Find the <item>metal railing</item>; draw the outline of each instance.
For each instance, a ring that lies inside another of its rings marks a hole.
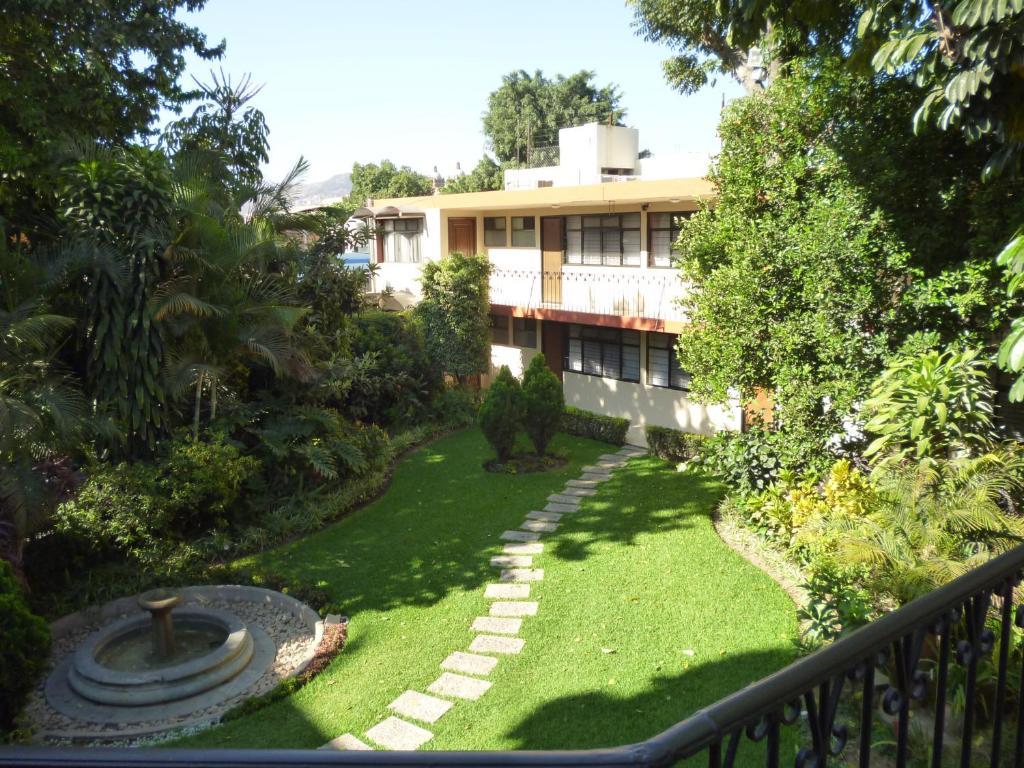
[[[613,748],[584,751],[460,752],[389,752],[285,750],[87,749],[24,747],[0,748],[0,765],[20,768],[70,766],[112,767],[205,766],[223,768],[249,766],[455,766],[572,766],[664,768],[689,757],[712,768],[731,768],[739,758],[775,768],[784,764],[804,768],[851,765],[901,768],[910,764],[911,718],[931,722],[926,738],[933,750],[913,755],[918,766],[1021,766],[1024,761],[1024,709],[1019,698],[1024,687],[1024,665],[1020,661],[1024,610],[1014,605],[1014,592],[1024,569],[1024,546],[1020,546],[766,678],[702,710],[644,742]],[[962,683],[959,711],[950,709],[951,671]],[[979,682],[979,666],[994,663],[994,678]],[[893,732],[879,747],[876,731],[879,723]],[[1011,683],[1010,658],[1016,661]]]
[[[490,276],[490,303],[533,309],[557,309],[574,312],[665,320],[684,320],[685,316],[678,302],[685,292],[685,286],[674,270],[643,270],[633,267],[593,270],[583,266],[567,266],[563,271],[548,271],[495,267]]]

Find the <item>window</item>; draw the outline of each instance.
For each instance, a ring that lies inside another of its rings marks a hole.
[[[490,339],[493,344],[505,345],[509,345],[509,317],[505,315],[501,315],[489,314]]]
[[[507,244],[507,219],[504,217],[484,217],[484,235],[485,245],[489,247],[505,247]]]
[[[422,220],[418,218],[408,219],[386,219],[381,222],[381,227],[383,231],[384,257],[384,262],[415,263],[420,262],[420,246],[422,226]]]
[[[681,369],[675,350],[676,336],[653,332],[648,334],[648,348],[647,359],[648,383],[653,386],[664,387],[688,391],[690,386],[691,376]]]
[[[690,212],[678,213],[652,213],[648,215],[648,235],[649,267],[672,267],[672,249],[679,236],[682,222],[690,216]]]
[[[535,349],[537,345],[537,323],[535,318],[513,318],[513,343],[515,346]]]
[[[563,362],[565,370],[619,380],[638,382],[640,377],[640,356],[639,351],[640,335],[639,331],[570,324],[567,333],[566,356]]]
[[[640,213],[627,214],[570,216],[566,217],[566,250],[565,263],[570,264],[618,266],[640,266]]]
[[[512,217],[512,247],[532,247],[536,245],[535,226],[535,217]]]

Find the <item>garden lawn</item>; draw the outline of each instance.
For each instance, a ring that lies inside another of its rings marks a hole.
[[[545,552],[534,558],[534,567],[545,568],[545,580],[532,584],[531,599],[540,602],[539,615],[523,620],[524,652],[502,658],[489,678],[494,685],[478,702],[459,702],[431,728],[435,735],[425,749],[521,749],[588,748],[639,741],[791,661],[797,625],[793,603],[773,581],[730,550],[714,532],[710,516],[722,488],[700,475],[681,474],[659,459],[633,460],[582,504],[580,513],[565,516],[557,533],[544,535]],[[482,588],[499,574],[487,561],[501,550],[500,532],[517,526],[586,464],[611,447],[560,434],[553,447],[571,457],[566,468],[542,474],[513,476],[486,473],[480,465],[491,454],[479,431],[470,429],[416,451],[398,467],[391,488],[380,500],[316,535],[260,557],[261,565],[310,580],[321,580],[351,619],[348,645],[328,669],[297,694],[246,717],[174,743],[181,746],[268,747],[310,748],[348,731],[365,740],[365,731],[390,714],[386,705],[408,688],[423,691],[440,675],[439,663],[453,650],[466,650],[474,635],[469,624],[489,611]]]

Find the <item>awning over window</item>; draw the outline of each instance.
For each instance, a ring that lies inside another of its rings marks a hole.
[[[422,209],[409,206],[379,206],[377,207],[360,207],[352,215],[357,218],[391,218],[424,217],[425,213]]]

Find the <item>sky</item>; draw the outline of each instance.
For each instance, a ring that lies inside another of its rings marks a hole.
[[[206,34],[211,44],[226,38],[227,52],[219,63],[189,58],[185,78],[209,81],[211,65],[236,79],[247,72],[263,89],[252,103],[265,113],[270,130],[270,161],[264,171],[269,179],[280,179],[302,154],[311,164],[305,181],[314,182],[351,169],[353,162],[377,162],[385,158],[428,174],[436,165],[446,174],[457,162],[470,171],[486,149],[480,121],[490,92],[500,87],[502,76],[516,69],[541,70],[548,76],[593,69],[598,84],[614,83],[622,90],[627,124],[639,129],[641,148],[664,153],[687,151],[714,153],[718,147],[716,128],[722,100],[741,96],[741,88],[731,80],[684,98],[665,83],[660,66],[669,49],[640,39],[632,27],[633,14],[623,0],[517,0],[513,4],[462,0],[390,0],[385,3],[337,0],[209,0],[202,12],[182,15]]]

